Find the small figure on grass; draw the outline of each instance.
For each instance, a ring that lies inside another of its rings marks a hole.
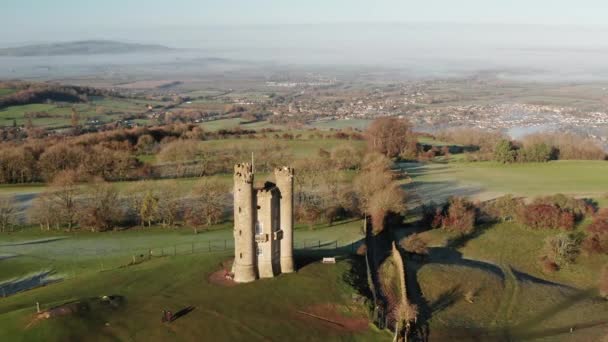
[[[173,316],[172,312],[167,310],[162,310],[162,314],[161,321],[163,323],[168,323],[172,322],[174,317]]]

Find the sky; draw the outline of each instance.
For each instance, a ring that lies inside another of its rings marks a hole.
[[[188,27],[305,24],[369,23],[411,23],[422,22],[443,23],[526,24],[564,26],[608,27],[608,0],[416,0],[217,0],[213,1],[205,0],[0,0],[0,23],[5,28],[0,30],[0,43],[27,41],[48,41],[99,36],[116,34],[145,36],[142,31],[168,30]]]
[[[303,64],[396,66],[413,70],[448,71],[505,69],[536,69],[593,77],[600,73],[608,78],[608,67],[605,62],[608,58],[608,0],[309,0],[0,0],[0,47],[11,47],[29,44],[81,40],[100,39],[139,43],[151,43],[198,51],[196,56]]]

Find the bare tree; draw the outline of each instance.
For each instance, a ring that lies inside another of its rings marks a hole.
[[[372,221],[372,225],[374,233],[380,233],[384,228],[384,221],[389,213],[401,213],[406,210],[405,203],[405,193],[400,186],[395,180],[395,176],[388,167],[387,158],[375,155],[365,157],[366,163],[363,167],[363,171],[358,176],[355,180],[355,188],[358,193],[361,209],[366,215],[371,215]]]
[[[192,225],[193,229],[197,232],[197,227],[203,226],[208,227],[214,224],[221,222],[227,207],[227,196],[229,189],[227,185],[220,180],[207,178],[203,178],[200,182],[196,184],[192,192],[193,199],[186,211],[186,220],[189,225]]]
[[[118,193],[114,186],[105,182],[101,179],[95,179],[85,189],[86,196],[79,207],[79,223],[83,226],[91,229],[91,231],[104,231],[114,228],[117,223],[121,221],[123,215],[123,211],[120,205]]]
[[[390,158],[402,156],[415,156],[417,147],[417,141],[416,137],[412,131],[412,127],[408,120],[391,117],[384,117],[374,120],[367,130],[366,134],[369,150],[375,152],[381,153]]]
[[[13,197],[0,197],[0,232],[5,232],[12,229],[15,223],[15,205]]]
[[[36,223],[40,225],[41,230],[45,230],[50,231],[52,226],[58,229],[59,221],[59,212],[56,204],[53,200],[50,192],[46,191],[40,194],[34,199],[33,203],[28,212],[29,216],[29,219],[32,223]]]
[[[163,226],[168,227],[173,227],[179,218],[181,213],[183,210],[183,200],[182,195],[179,190],[179,184],[174,180],[163,184],[163,192],[159,195],[158,215]]]
[[[68,230],[71,231],[77,222],[77,213],[76,198],[80,193],[79,185],[77,183],[77,172],[70,170],[59,172],[54,178],[50,185],[50,197],[58,211],[60,224],[66,225]]]

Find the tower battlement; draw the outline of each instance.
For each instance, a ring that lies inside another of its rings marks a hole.
[[[275,168],[274,171],[275,177],[277,178],[277,181],[279,181],[278,179],[281,178],[286,177],[293,178],[294,176],[294,169],[291,167],[284,166],[286,167]]]
[[[249,183],[253,183],[253,169],[251,164],[249,163],[239,163],[241,164],[236,164],[234,167],[234,176],[235,180],[243,181],[244,182]]]

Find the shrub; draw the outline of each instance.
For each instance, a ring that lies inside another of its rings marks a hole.
[[[548,273],[553,273],[559,270],[559,265],[552,260],[545,256],[541,258],[540,262],[543,272]]]
[[[586,214],[594,214],[595,208],[583,199],[579,199],[561,194],[556,194],[556,195],[540,197],[537,198],[531,203],[536,204],[546,204],[555,206],[559,208],[563,211],[566,210],[571,212],[575,215],[575,219],[578,220],[582,219]]]
[[[524,203],[522,198],[516,198],[511,195],[505,195],[494,200],[485,202],[480,205],[480,210],[483,216],[485,216],[495,221],[508,221],[513,220],[522,209],[524,207]]]
[[[594,235],[589,236],[588,235],[582,243],[581,247],[583,251],[587,255],[602,253],[604,249],[601,242],[599,236],[596,234],[592,234]]]
[[[536,143],[525,147],[519,150],[518,157],[518,161],[523,162],[546,162],[552,159],[555,159],[555,155],[556,153],[552,147],[542,141],[541,143]]]
[[[437,210],[435,216],[431,222],[431,226],[434,227],[440,226],[444,229],[461,233],[462,234],[467,234],[473,232],[476,219],[476,208],[472,203],[463,198],[457,197],[452,197],[442,209]]]
[[[547,238],[545,241],[545,250],[547,258],[554,261],[559,265],[574,263],[580,251],[581,240],[579,236],[575,234],[559,234],[559,235]]]
[[[591,224],[587,228],[588,235],[583,244],[583,248],[585,252],[589,254],[600,253],[608,253],[608,209],[602,209],[595,215]]]
[[[563,211],[557,206],[546,204],[531,204],[522,208],[522,209],[518,215],[518,221],[526,226],[537,229],[548,228],[560,228],[566,230],[572,230],[574,227],[574,215],[567,211]]]
[[[496,145],[494,151],[494,158],[497,162],[504,163],[512,163],[516,160],[517,152],[512,142],[506,139],[501,139]]]
[[[401,247],[405,249],[408,252],[421,255],[428,255],[428,249],[427,242],[421,238],[419,234],[413,234],[401,241]]]

